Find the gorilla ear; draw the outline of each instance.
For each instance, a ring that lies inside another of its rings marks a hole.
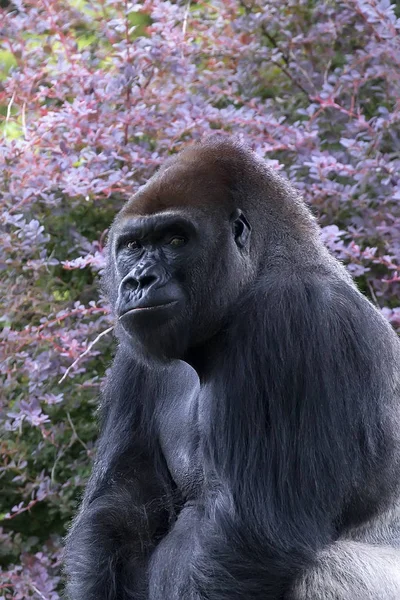
[[[246,218],[240,209],[236,209],[232,215],[230,219],[235,242],[239,248],[244,248],[247,244],[250,237],[251,229],[250,225]]]

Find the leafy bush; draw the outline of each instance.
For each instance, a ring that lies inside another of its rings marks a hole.
[[[1,213],[0,275],[2,300],[0,438],[0,599],[59,599],[61,540],[88,475],[96,431],[95,408],[99,387],[114,350],[108,308],[96,289],[107,227],[118,208],[170,153],[215,130],[240,136],[277,169],[283,169],[319,216],[323,238],[333,253],[345,261],[362,289],[396,327],[400,327],[399,291],[400,225],[400,23],[389,0],[288,0],[228,0],[180,2],[149,0],[136,4],[123,0],[17,0],[0,3],[0,189]]]

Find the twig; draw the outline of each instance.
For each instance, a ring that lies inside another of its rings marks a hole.
[[[282,59],[285,63],[286,67],[276,60],[272,60],[273,64],[275,64],[292,82],[296,86],[306,95],[308,99],[310,98],[309,93],[301,83],[291,74],[289,70],[290,66],[290,61],[289,57],[285,54],[276,40],[272,35],[268,33],[265,24],[262,27],[264,34],[273,46],[276,49],[280,52]],[[299,65],[295,65],[301,70],[304,73],[302,69],[300,69]]]
[[[22,127],[25,140],[26,138],[27,140],[27,136],[26,117],[26,102],[23,103],[21,119],[22,119]]]
[[[4,518],[4,519],[11,520],[15,518],[24,512],[28,511],[40,501],[36,498],[35,500],[31,500],[27,506],[23,507],[15,512],[16,513],[9,514],[5,517]]]
[[[264,34],[270,42],[274,48],[276,48],[281,54],[282,58],[286,64],[288,67],[290,62],[288,57],[281,49],[278,43],[274,37],[268,32],[265,25],[263,25],[262,28]]]
[[[51,471],[50,479],[52,484],[54,485],[55,483],[55,471],[58,463],[65,453],[65,449],[61,449],[57,456],[55,460],[52,468]],[[70,446],[69,444],[68,447]]]
[[[39,595],[42,600],[48,600],[48,598],[44,595],[42,593],[33,583],[30,583],[29,586],[33,589],[35,593]]]
[[[299,88],[307,97],[309,100],[310,98],[309,94],[308,92],[297,79],[293,77],[289,70],[280,63],[278,61],[272,60],[270,61],[276,66],[291,80],[293,84]]]
[[[378,308],[380,308],[375,292],[370,281],[367,280],[367,284],[373,301]]]
[[[95,344],[104,336],[113,330],[113,326],[112,326],[107,329],[99,334],[87,347],[84,352],[79,355],[72,364],[68,367],[66,371],[58,383],[61,384],[66,378],[70,372],[78,363],[84,356],[88,354]]]
[[[188,0],[187,4],[186,4],[183,22],[182,28],[182,32],[183,36],[185,36],[187,27],[188,15],[190,9],[191,1],[192,0]]]
[[[13,105],[16,93],[15,91],[14,91],[10,100],[10,101],[7,106],[7,110],[5,124],[7,125],[9,121],[11,114],[12,105]]]
[[[69,412],[67,412],[67,417],[72,430],[74,436],[77,441],[83,446],[87,453],[88,452],[89,453],[88,447],[87,446],[81,439],[77,433],[76,429],[74,425]]]
[[[304,93],[309,100],[311,99],[309,93],[303,85],[299,82],[297,78],[292,75],[290,71],[290,59],[288,55],[284,52],[277,41],[274,36],[269,33],[264,23],[261,27],[263,33],[275,49],[276,49],[280,52],[284,65],[280,62],[276,60],[271,60],[271,62],[281,70],[292,82],[296,87]],[[254,6],[249,6],[242,0],[239,2],[244,9],[248,16],[251,12]],[[299,65],[295,66],[309,79]]]

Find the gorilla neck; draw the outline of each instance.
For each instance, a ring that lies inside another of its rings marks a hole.
[[[214,370],[215,365],[221,361],[221,356],[226,356],[227,350],[227,338],[229,337],[230,327],[225,324],[210,338],[188,349],[183,356],[182,360],[188,363],[197,373],[201,382],[204,383]]]
[[[201,382],[202,382],[207,375],[208,370],[209,358],[210,354],[213,355],[213,351],[210,352],[209,347],[210,342],[209,341],[195,347],[189,349],[184,355],[183,360],[191,366],[197,373]]]
[[[240,346],[239,355],[252,353],[254,349],[250,346],[246,352],[247,339],[253,337],[248,333],[249,325],[244,323],[243,315],[247,314],[251,315],[259,304],[253,290],[251,293],[246,293],[235,302],[232,302],[224,317],[214,329],[214,331],[209,333],[206,338],[189,346],[179,358],[188,363],[191,367],[195,369],[202,383],[209,379],[210,376],[215,377],[215,373],[217,366],[219,371],[223,370],[223,363],[229,361],[228,354],[233,352],[234,355],[238,355],[237,349],[238,339],[240,339]],[[233,357],[231,357],[230,363],[232,363]]]

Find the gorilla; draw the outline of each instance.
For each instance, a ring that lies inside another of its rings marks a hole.
[[[324,248],[313,216],[293,187],[239,142],[219,136],[187,148],[167,160],[162,168],[129,200],[117,216],[110,231],[105,286],[115,314],[118,349],[103,392],[100,409],[101,431],[95,463],[80,510],[67,537],[65,563],[68,596],[72,600],[400,600],[400,419],[399,386],[400,342],[388,323],[355,286],[345,268]]]

